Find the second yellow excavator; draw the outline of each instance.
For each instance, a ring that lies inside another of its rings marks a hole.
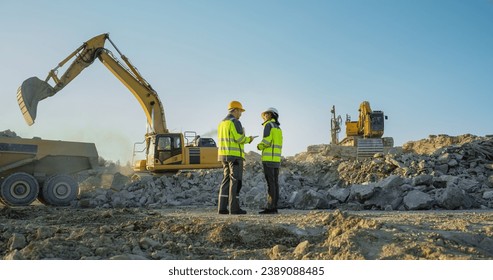
[[[335,106],[331,109],[332,117],[331,124],[332,144],[343,146],[357,147],[356,148],[357,157],[368,157],[372,156],[376,153],[383,152],[385,148],[389,148],[393,147],[394,142],[392,137],[383,137],[384,131],[384,123],[387,118],[382,111],[376,110],[372,110],[368,101],[364,101],[360,104],[359,111],[359,116],[357,121],[351,121],[350,115],[346,115],[345,128],[346,126],[346,136],[340,143],[337,138],[337,134],[340,130],[341,119],[335,115]]]
[[[137,161],[134,166],[134,170],[138,172],[149,172],[156,173],[189,169],[196,169],[219,168],[221,164],[217,159],[217,147],[213,138],[205,138],[201,139],[193,133],[193,141],[189,141],[188,137],[182,133],[170,133],[166,124],[163,106],[157,93],[130,62],[128,58],[124,56],[110,39],[107,32],[90,39],[59,63],[56,68],[52,69],[44,81],[36,77],[32,77],[24,81],[17,91],[17,99],[22,113],[27,123],[32,126],[36,117],[38,102],[59,92],[85,69],[98,59],[131,91],[143,109],[148,123],[148,128],[145,138],[145,159]],[[110,42],[122,59],[123,63],[116,58],[104,45],[106,41]],[[72,61],[66,71],[59,78],[57,74],[58,69],[71,60]],[[54,82],[54,86],[49,84],[50,79]]]

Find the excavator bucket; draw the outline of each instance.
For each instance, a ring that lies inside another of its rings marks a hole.
[[[31,126],[33,124],[36,117],[37,109],[38,102],[42,100],[55,94],[53,87],[46,82],[36,77],[31,77],[24,81],[18,89],[17,96],[18,104],[27,124]]]

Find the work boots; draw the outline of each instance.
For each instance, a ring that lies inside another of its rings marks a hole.
[[[277,214],[278,212],[278,210],[274,208],[275,209],[266,209],[262,211],[259,212],[259,214]]]
[[[240,209],[239,210],[230,212],[227,210],[220,210],[219,209],[218,214],[227,214],[238,215],[247,214],[247,211]]]
[[[230,214],[234,215],[238,215],[247,214],[247,211],[240,209],[236,210],[238,211],[231,211]]]

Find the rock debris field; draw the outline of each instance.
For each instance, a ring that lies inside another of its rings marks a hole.
[[[283,159],[280,175],[279,215],[257,215],[266,203],[266,186],[259,154],[247,153],[240,201],[242,208],[248,211],[248,215],[218,215],[216,210],[218,187],[223,170],[195,170],[160,176],[136,178],[124,168],[103,160],[99,170],[77,174],[80,185],[80,196],[70,207],[48,207],[38,203],[25,207],[12,207],[0,206],[0,257],[5,260],[18,259],[137,259],[160,260],[214,259],[278,259],[283,260],[316,259],[493,259],[493,136],[462,135],[458,136],[433,135],[426,139],[412,141],[371,158],[358,160],[334,156],[329,145],[309,146],[305,152]]]

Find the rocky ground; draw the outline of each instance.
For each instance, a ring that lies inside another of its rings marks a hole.
[[[217,215],[214,208],[184,207],[156,209],[134,208],[110,209],[51,208],[39,205],[20,209],[4,208],[0,210],[0,249],[4,259],[153,259],[162,260],[275,259],[279,260],[386,259],[398,260],[407,259],[493,259],[493,215],[491,211],[448,211],[392,212],[321,210],[316,211],[282,210],[280,215],[261,216],[256,214],[241,216]]]
[[[166,176],[137,178],[111,163],[103,162],[101,170],[79,175],[81,197],[69,207],[59,208],[35,204],[28,207],[15,208],[0,206],[0,256],[4,259],[154,259],[162,260],[213,259],[278,259],[285,260],[306,259],[310,260],[353,259],[493,259],[493,137],[439,135],[406,144],[387,153],[363,160],[341,158],[331,153],[328,145],[308,147],[307,152],[284,159],[280,177],[281,184],[280,215],[257,215],[265,202],[265,184],[258,155],[253,153],[248,154],[245,168],[244,185],[240,194],[242,207],[248,211],[247,215],[216,215],[217,187],[222,175],[220,170],[206,170],[183,172]]]

